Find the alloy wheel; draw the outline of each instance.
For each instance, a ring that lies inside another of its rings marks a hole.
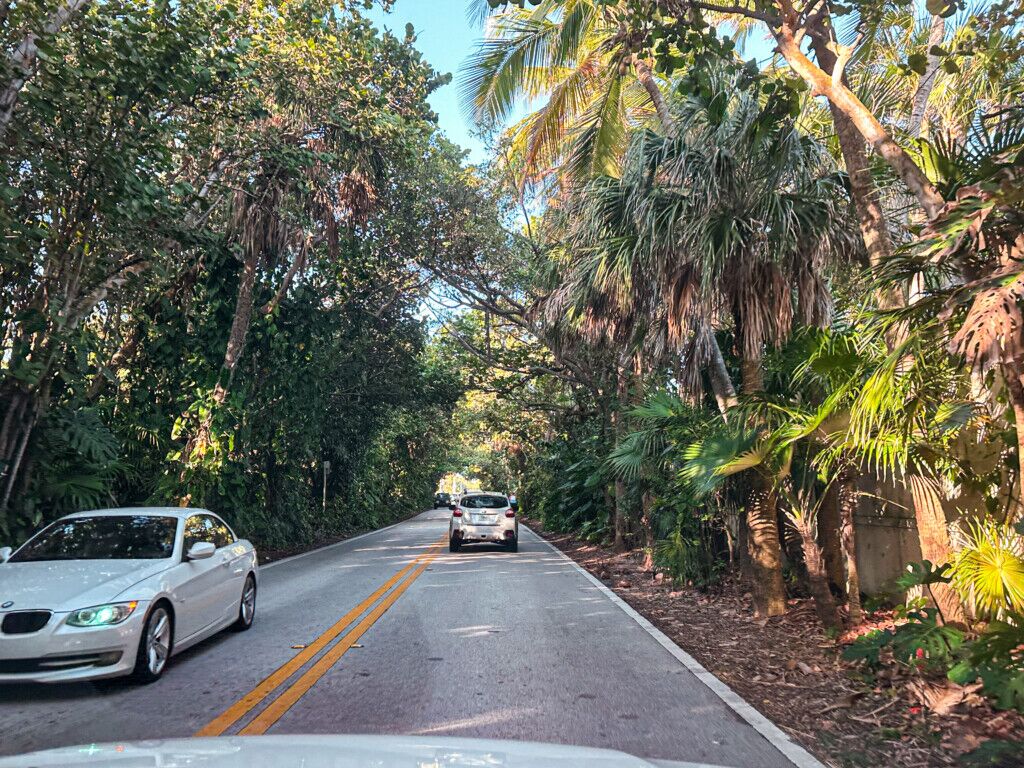
[[[162,607],[155,610],[148,624],[145,649],[148,671],[155,676],[161,673],[167,662],[170,650],[171,624],[167,611]]]
[[[254,618],[256,601],[256,587],[255,582],[250,576],[246,581],[242,597],[241,606],[241,615],[242,621],[246,624],[251,624]]]

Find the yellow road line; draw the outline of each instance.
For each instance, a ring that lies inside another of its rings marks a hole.
[[[434,553],[441,542],[437,542],[389,579],[362,602],[347,613],[304,649],[272,673],[253,689],[234,704],[193,735],[196,736],[219,736],[264,700],[277,688],[306,664],[327,645],[337,637],[365,611],[390,589],[421,561]]]
[[[439,551],[435,550],[427,556],[413,573],[393,591],[369,614],[326,653],[295,682],[275,699],[241,731],[238,735],[254,735],[263,734],[283,716],[301,697],[307,693],[360,638],[397,600],[401,595],[423,572],[436,557]]]

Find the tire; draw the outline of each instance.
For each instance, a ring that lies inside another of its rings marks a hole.
[[[506,545],[507,550],[514,553],[518,551],[518,537],[512,537]]]
[[[131,677],[137,683],[148,684],[156,681],[162,676],[169,662],[173,645],[173,618],[167,604],[157,603],[145,622],[139,644],[134,668]]]
[[[255,619],[257,588],[255,579],[253,575],[249,574],[246,578],[240,600],[238,616],[232,627],[233,630],[238,632],[245,631],[251,628]]]
[[[449,552],[458,552],[461,546],[461,542],[460,542],[454,538],[449,538]]]

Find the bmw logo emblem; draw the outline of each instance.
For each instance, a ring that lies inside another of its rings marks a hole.
[[[2,604],[0,604],[0,608],[5,609],[12,607],[15,603],[12,601],[7,601]]]

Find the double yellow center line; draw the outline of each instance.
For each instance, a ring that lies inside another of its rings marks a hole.
[[[295,656],[280,667],[234,704],[193,735],[198,736],[220,736],[257,707],[351,626],[358,618],[375,604],[373,609],[294,682],[283,690],[238,733],[244,735],[256,735],[264,733],[275,723],[323,676],[398,599],[438,555],[441,545],[448,539],[446,535],[398,572]],[[397,584],[397,588],[387,594]]]

